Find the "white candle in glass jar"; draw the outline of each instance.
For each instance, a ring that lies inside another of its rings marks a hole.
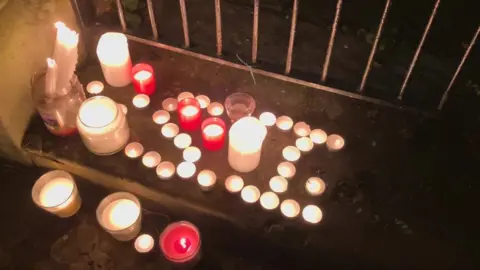
[[[327,149],[332,152],[335,152],[340,150],[344,147],[345,143],[344,139],[339,135],[335,134],[334,134],[327,136],[326,146],[327,144]]]
[[[223,114],[224,110],[224,109],[223,105],[217,102],[213,102],[207,107],[207,111],[210,115],[215,116],[219,116]]]
[[[285,160],[292,162],[295,162],[300,158],[301,154],[299,149],[294,146],[287,146],[282,150],[282,154]]]
[[[156,171],[157,175],[160,179],[167,180],[171,178],[175,172],[175,165],[171,162],[167,161],[163,161],[165,162],[162,162],[157,166]]]
[[[142,159],[142,162],[145,167],[149,168],[153,168],[157,166],[160,162],[161,160],[161,156],[158,152],[154,151],[150,151],[146,153],[145,154]]]
[[[186,148],[185,148],[183,152],[183,157],[185,161],[191,162],[193,163],[198,161],[201,157],[201,150],[198,148],[194,146],[190,146]]]
[[[208,96],[204,95],[199,95],[194,98],[199,102],[201,108],[204,109],[208,107],[210,103],[210,98]]]
[[[313,143],[317,144],[321,144],[325,143],[327,139],[327,135],[326,132],[321,129],[315,129],[311,131],[310,135],[310,139],[311,139]]]
[[[194,175],[196,171],[196,167],[193,163],[189,162],[181,162],[177,167],[176,171],[177,171],[178,176],[179,176],[184,179],[186,179],[190,178]]]
[[[225,188],[231,193],[235,193],[240,192],[243,188],[244,187],[244,183],[243,179],[239,176],[235,175],[230,175],[225,181]]]
[[[126,36],[121,33],[109,32],[102,35],[99,40],[97,47],[97,53],[106,82],[114,87],[122,87],[128,85],[131,81],[131,74],[132,66],[128,46],[128,42]]]
[[[172,123],[167,123],[162,127],[161,132],[164,137],[170,139],[176,136],[179,132],[179,128],[176,124]]]
[[[179,102],[184,99],[187,98],[194,98],[194,95],[190,92],[183,92],[179,94],[177,98],[178,103]]]
[[[96,95],[96,94],[100,94],[104,89],[104,85],[102,82],[98,81],[90,81],[92,82],[88,83],[86,88],[88,93]]]
[[[308,136],[310,134],[311,130],[309,125],[304,122],[298,122],[293,126],[294,132],[297,136],[302,137]]]
[[[137,96],[136,94],[132,100],[133,105],[137,108],[141,109],[147,107],[149,104],[150,103],[150,99],[148,95],[144,94],[138,94]]]
[[[144,148],[139,142],[131,142],[125,147],[124,151],[126,156],[133,159],[137,158],[143,154]]]
[[[152,116],[153,121],[157,124],[160,125],[162,125],[166,123],[170,120],[170,116],[169,112],[168,112],[164,110],[157,110]]]
[[[256,186],[250,185],[248,186],[246,186],[242,189],[241,194],[242,199],[247,203],[251,204],[256,202],[258,201],[260,196],[260,192],[258,188]]]
[[[267,210],[272,210],[278,207],[279,203],[279,199],[278,197],[275,193],[268,191],[264,193],[263,193],[260,198],[260,203],[263,208]]]
[[[284,177],[280,176],[275,176],[271,178],[269,182],[269,187],[270,185],[271,190],[277,193],[282,193],[286,191],[288,187],[288,182]]]
[[[306,190],[310,195],[314,196],[318,196],[322,194],[325,190],[326,189],[326,185],[324,181],[321,178],[317,177],[310,177],[306,182],[305,186]]]
[[[216,182],[216,176],[214,172],[210,170],[203,170],[198,174],[197,179],[198,183],[203,191],[210,191],[214,186]]]
[[[316,224],[320,222],[322,220],[323,216],[323,214],[320,208],[314,205],[308,205],[303,209],[302,214],[302,216],[305,221],[312,224]]]
[[[177,99],[171,98],[166,98],[166,99],[162,101],[162,108],[167,111],[170,112],[175,111],[177,109],[178,103]]]
[[[280,208],[283,215],[288,218],[293,218],[297,216],[300,212],[300,206],[297,201],[290,199],[286,199],[288,200],[285,200],[281,203]]]
[[[281,162],[277,167],[277,171],[279,175],[284,177],[285,178],[291,178],[295,175],[296,171],[296,169],[294,165],[290,162]]]
[[[274,125],[275,125],[276,121],[276,117],[273,113],[269,112],[262,112],[264,113],[260,114],[259,119],[265,126],[270,127]]]
[[[239,172],[250,172],[259,166],[261,155],[262,145],[267,133],[266,127],[257,118],[251,117],[245,117],[240,119],[231,126],[229,133],[229,139],[228,160],[231,167]]]
[[[148,234],[143,234],[139,236],[138,236],[135,241],[134,243],[134,247],[138,253],[147,253],[151,251],[153,249],[154,245],[154,240],[152,236]]]
[[[308,152],[312,150],[314,145],[310,138],[306,137],[301,137],[296,140],[295,144],[298,149],[303,152]]]
[[[293,121],[290,117],[286,116],[281,116],[276,119],[276,125],[279,129],[283,131],[287,131],[291,129],[293,125]]]

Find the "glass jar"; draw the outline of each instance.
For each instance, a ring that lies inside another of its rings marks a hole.
[[[225,101],[225,108],[230,119],[232,123],[244,117],[251,116],[255,109],[256,105],[254,98],[248,94],[239,92],[237,92],[228,96]]]

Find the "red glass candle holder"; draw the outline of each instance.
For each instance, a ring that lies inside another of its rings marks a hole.
[[[196,99],[192,98],[185,98],[179,102],[177,107],[179,122],[181,128],[186,131],[192,131],[196,130],[200,128],[201,120],[201,115],[200,104]]]
[[[196,262],[200,256],[201,242],[200,234],[198,228],[189,222],[181,221],[169,225],[161,234],[159,240],[159,244],[162,252],[167,260],[177,264],[190,264]]]
[[[134,86],[135,90],[138,94],[145,94],[150,96],[155,92],[156,88],[156,82],[153,68],[151,65],[140,63],[135,65],[132,69],[132,82]]]
[[[203,145],[207,150],[214,151],[220,150],[224,146],[225,136],[226,127],[224,122],[222,119],[215,117],[211,117],[204,120],[201,126],[202,132],[202,137]]]

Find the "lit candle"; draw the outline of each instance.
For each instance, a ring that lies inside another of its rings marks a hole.
[[[235,175],[230,175],[232,176],[227,177],[225,181],[225,188],[231,193],[235,193],[239,192],[243,189],[244,185],[244,183],[243,179],[239,176]]]
[[[310,177],[306,182],[305,186],[306,190],[310,195],[314,196],[318,196],[322,194],[325,190],[326,189],[326,185],[324,181],[321,178],[317,177]]]
[[[179,132],[179,128],[176,124],[172,123],[168,123],[164,125],[161,130],[162,135],[166,138],[168,138],[170,139],[176,136]]]
[[[291,178],[295,175],[296,171],[296,169],[294,165],[290,162],[286,162],[281,162],[277,167],[277,171],[279,175],[284,177],[287,178]]]
[[[186,265],[193,266],[192,264],[198,260],[199,254],[201,247],[201,240],[199,230],[191,223],[184,221],[169,224],[161,234],[159,240],[161,250],[167,260],[180,265]]]
[[[197,179],[197,180],[202,190],[206,191],[210,191],[214,186],[216,182],[216,175],[213,171],[209,170],[203,170],[198,174]]]
[[[132,102],[135,107],[140,109],[144,108],[148,106],[150,102],[150,99],[148,95],[144,94],[139,94],[135,96],[134,97],[132,101]]]
[[[315,129],[311,131],[310,135],[310,139],[316,144],[321,144],[325,143],[327,139],[327,135],[326,132],[320,129]]]
[[[286,116],[281,116],[276,119],[276,126],[280,129],[284,131],[287,131],[291,129],[293,125],[293,121],[290,117]]]
[[[157,124],[160,125],[162,125],[166,123],[170,120],[170,115],[167,111],[163,110],[157,110],[152,116],[153,121]]]
[[[248,185],[250,186],[246,186],[242,189],[241,194],[242,199],[247,203],[251,204],[256,202],[258,201],[260,196],[260,192],[258,188],[252,185]]]
[[[124,151],[126,156],[130,158],[135,159],[142,155],[144,150],[144,147],[138,142],[131,142],[125,147]]]
[[[160,179],[167,180],[171,178],[175,172],[175,165],[171,162],[167,161],[163,161],[165,162],[162,162],[157,166],[156,171],[157,175]]]
[[[194,98],[199,102],[201,108],[204,109],[208,107],[210,103],[210,98],[208,96],[204,95],[199,95]]]
[[[203,145],[207,150],[214,151],[220,150],[223,147],[225,139],[225,124],[223,120],[219,118],[215,117],[210,117],[203,121],[201,126],[202,132],[202,139]]]
[[[326,146],[327,144],[327,149],[332,152],[335,152],[340,150],[344,147],[345,143],[344,139],[340,136],[336,134],[332,134],[327,137]]]
[[[174,144],[177,148],[182,149],[184,149],[190,146],[192,142],[191,136],[185,133],[179,133],[174,139]]]
[[[223,105],[217,102],[213,102],[207,107],[207,111],[210,115],[215,116],[219,116],[223,114],[224,110],[224,109]]]
[[[297,122],[293,127],[294,132],[297,136],[302,137],[308,136],[310,134],[311,130],[309,125],[304,122]]]
[[[286,191],[288,187],[288,182],[284,177],[280,176],[275,176],[271,178],[269,182],[269,187],[270,185],[271,190],[277,193],[282,193]]]
[[[151,96],[155,92],[156,88],[156,82],[152,65],[141,63],[135,65],[132,69],[132,73],[133,77],[132,81],[134,86],[135,91],[139,94],[145,94]]]
[[[100,225],[116,239],[122,241],[128,241],[134,238],[139,234],[141,227],[141,210],[140,201],[132,194],[124,192],[117,192],[108,196],[102,200],[97,208],[96,213],[97,219]]]
[[[282,150],[282,154],[285,160],[292,162],[296,162],[300,157],[301,153],[300,153],[299,149],[294,146],[287,146]]]
[[[32,198],[36,205],[43,209],[60,217],[69,217],[77,213],[81,205],[81,199],[79,195],[77,187],[72,177],[69,173],[58,170],[51,171],[41,176],[35,183],[32,189]]]
[[[323,214],[320,208],[314,205],[308,205],[303,209],[302,214],[302,216],[305,221],[312,224],[316,224],[320,222],[322,220]]]
[[[231,126],[229,133],[229,139],[228,160],[231,167],[239,172],[249,172],[257,168],[260,162],[262,145],[267,133],[266,127],[256,118],[252,117],[245,117],[240,119]]]
[[[153,249],[154,245],[154,240],[152,236],[148,234],[143,234],[139,236],[138,236],[135,241],[134,243],[134,247],[138,253],[147,253],[151,251]]]
[[[126,115],[127,115],[128,111],[128,109],[126,105],[122,104],[118,104],[122,112]]]
[[[153,168],[157,166],[160,162],[161,161],[161,157],[159,153],[155,151],[150,151],[146,153],[145,154],[142,158],[142,164],[148,168]]]
[[[57,29],[57,34],[55,43],[54,47],[53,60],[54,58],[58,68],[56,71],[57,76],[56,77],[55,87],[54,87],[56,94],[66,93],[64,89],[67,88],[75,70],[78,59],[78,47],[79,37],[78,33],[70,29],[62,22],[59,21],[54,24]]]
[[[274,125],[275,125],[276,121],[276,117],[273,113],[269,112],[263,112],[259,117],[259,119],[265,126],[270,127]]]
[[[177,167],[177,173],[181,178],[186,179],[190,178],[194,175],[196,171],[196,167],[193,163],[184,161],[186,162],[181,162]]]
[[[283,215],[288,218],[294,218],[294,217],[298,216],[299,212],[300,212],[300,208],[299,203],[294,200],[290,199],[286,199],[288,200],[285,200],[281,203],[280,208]]]
[[[193,163],[201,159],[201,150],[198,148],[194,146],[190,146],[183,150],[183,157],[185,161],[191,162]]]
[[[86,88],[88,93],[93,94],[100,94],[104,89],[104,84],[102,82],[98,81],[90,81],[92,82],[88,83]]]
[[[178,107],[178,114],[179,124],[181,128],[187,131],[194,131],[200,127],[201,121],[201,114],[200,105],[196,99],[192,98],[184,98],[179,102]]]
[[[179,94],[177,98],[178,103],[179,102],[186,98],[194,98],[194,95],[190,92],[183,92]]]
[[[102,35],[99,40],[97,47],[97,53],[106,82],[114,87],[122,87],[128,85],[131,81],[131,74],[132,66],[128,46],[128,42],[126,36],[120,33],[109,32]]]
[[[263,193],[260,198],[260,203],[263,208],[267,210],[272,210],[278,207],[279,203],[279,199],[277,195],[274,193],[269,191],[264,193]]]
[[[178,101],[176,99],[172,98],[166,98],[166,99],[162,101],[162,108],[167,111],[170,112],[174,111],[176,110],[178,105]]]
[[[308,152],[312,150],[314,145],[311,139],[307,137],[300,137],[302,138],[298,138],[295,143],[297,148],[303,152]]]

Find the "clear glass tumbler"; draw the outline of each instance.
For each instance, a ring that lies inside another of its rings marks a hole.
[[[232,122],[235,122],[240,119],[244,117],[251,116],[255,109],[256,105],[254,98],[248,94],[239,92],[237,92],[228,96],[225,101],[225,107],[228,115]]]

